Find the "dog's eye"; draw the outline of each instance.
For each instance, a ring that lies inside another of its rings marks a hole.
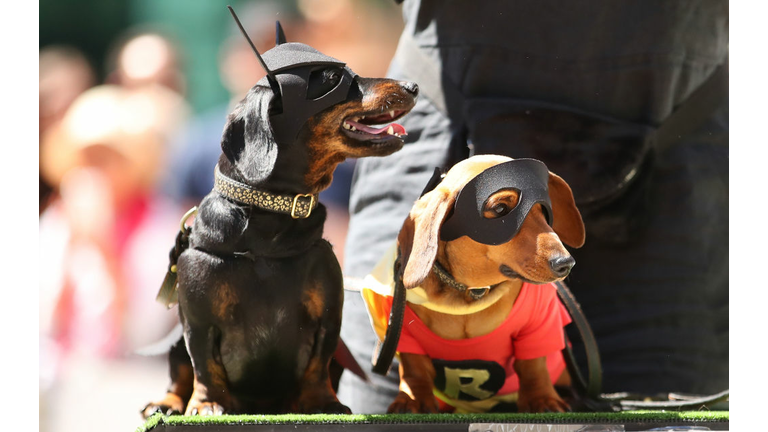
[[[498,216],[502,216],[506,214],[511,210],[507,205],[503,203],[499,203],[492,207],[491,211],[492,210],[494,214]]]
[[[483,206],[483,217],[487,219],[493,219],[503,217],[512,211],[517,205],[519,201],[519,192],[512,190],[504,190],[494,194],[486,200]]]
[[[338,68],[332,67],[331,68],[319,69],[311,72],[308,85],[307,94],[308,99],[316,99],[326,94],[332,90],[338,85],[342,78],[343,74],[342,70]]]
[[[487,206],[483,212],[483,216],[487,219],[493,219],[497,218],[502,217],[509,213],[512,209],[508,204],[501,202],[488,206]]]
[[[342,75],[340,69],[328,69],[323,72],[324,82],[331,85],[335,86],[340,80]]]

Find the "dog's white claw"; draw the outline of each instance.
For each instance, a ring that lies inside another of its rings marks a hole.
[[[388,130],[387,128],[387,133],[391,135],[394,134],[394,130],[393,126],[389,126]]]

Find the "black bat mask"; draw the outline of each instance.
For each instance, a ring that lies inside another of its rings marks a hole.
[[[530,210],[537,204],[542,204],[548,223],[552,225],[552,212],[548,189],[549,171],[545,164],[535,159],[517,159],[488,168],[470,181],[459,191],[454,206],[453,212],[443,223],[440,236],[442,241],[451,241],[465,235],[478,242],[489,245],[497,245],[505,243],[512,239],[519,231]],[[519,193],[518,203],[510,212],[503,216],[493,219],[483,217],[483,206],[490,196],[503,189],[513,189]]]
[[[285,36],[279,22],[276,23],[276,46],[260,55],[251,41],[231,7],[228,7],[239,28],[253,50],[267,74],[257,85],[270,86],[277,97],[281,100],[282,110],[271,115],[271,123],[276,141],[283,144],[290,144],[294,142],[301,127],[310,117],[346,99],[356,75],[344,62],[324,54],[305,44],[299,43],[287,43]],[[328,79],[334,84],[332,88],[320,95],[311,96],[309,90],[311,83]],[[321,74],[329,68],[335,69],[326,76],[315,80],[313,74]]]
[[[282,104],[282,112],[271,115],[271,123],[276,140],[283,143],[292,143],[301,127],[310,117],[346,99],[354,80],[357,75],[342,62],[332,57],[325,55],[311,47],[301,43],[282,43],[264,53],[263,58],[267,66],[275,77],[277,83]],[[316,98],[312,99],[309,93],[310,79],[314,73],[322,73],[330,67],[335,69],[327,79],[338,81],[332,89]],[[264,85],[271,79],[269,74],[258,83]],[[275,91],[274,83],[270,83]]]

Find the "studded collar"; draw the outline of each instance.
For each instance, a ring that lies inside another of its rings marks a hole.
[[[277,194],[256,189],[248,185],[241,183],[230,178],[221,173],[217,164],[215,169],[214,190],[223,196],[240,203],[256,206],[256,207],[278,213],[290,215],[293,219],[299,219],[308,218],[311,214],[313,209],[317,207],[318,203],[318,194],[303,194],[289,195]]]

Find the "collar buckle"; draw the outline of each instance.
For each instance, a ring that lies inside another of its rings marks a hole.
[[[307,218],[311,215],[315,202],[315,194],[297,194],[293,199],[291,207],[290,216],[294,219]],[[301,210],[298,206],[299,202],[299,198],[303,198],[309,197],[310,201],[306,209],[306,215],[297,214],[297,210]]]

